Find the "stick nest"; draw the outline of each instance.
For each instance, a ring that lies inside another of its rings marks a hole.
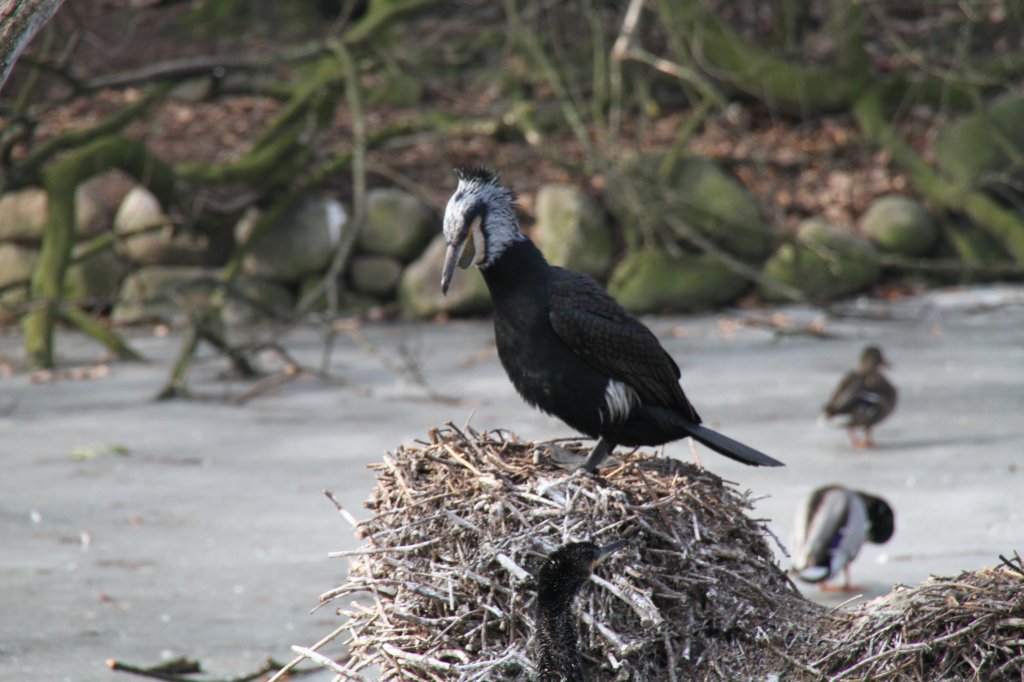
[[[524,443],[505,432],[478,433],[449,427],[429,433],[429,442],[388,453],[376,468],[378,483],[366,505],[375,515],[357,526],[357,535],[367,543],[357,551],[336,553],[351,557],[347,583],[321,597],[324,602],[347,596],[350,657],[345,665],[352,678],[391,680],[519,680],[533,677],[534,574],[545,556],[563,542],[590,539],[602,544],[625,537],[630,544],[602,563],[576,602],[581,648],[592,680],[633,680],[750,679],[783,670],[802,623],[819,609],[802,599],[775,561],[762,524],[749,518],[750,500],[707,470],[642,452],[619,455],[620,464],[595,478],[579,472],[569,473],[549,462],[553,446],[584,454],[579,444]]]
[[[897,586],[891,593],[860,605],[851,611],[832,615],[821,627],[821,639],[811,644],[805,658],[822,679],[872,681],[963,681],[994,682],[1024,679],[1024,566],[1018,554],[1012,561],[1004,558],[1002,566],[964,573],[955,578],[932,578],[917,586]]]

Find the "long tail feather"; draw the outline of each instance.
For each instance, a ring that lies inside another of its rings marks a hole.
[[[783,463],[757,450],[702,425],[694,425],[689,428],[690,434],[694,439],[719,453],[736,461],[753,466],[784,466]]]

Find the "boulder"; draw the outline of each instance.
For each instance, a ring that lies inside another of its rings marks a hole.
[[[122,238],[118,247],[118,252],[137,265],[202,265],[208,262],[209,241],[205,236],[189,233],[176,233],[156,196],[145,187],[136,186],[124,197],[114,217],[114,229]]]
[[[86,300],[108,305],[113,304],[117,299],[121,283],[130,267],[110,249],[97,252],[74,264],[70,265],[65,275],[64,294],[69,300]]]
[[[640,157],[626,163],[621,170],[623,180],[607,184],[606,199],[609,207],[626,230],[635,234],[652,230],[668,233],[679,232],[665,221],[639,229],[638,220],[656,220],[664,211],[675,211],[692,228],[733,254],[752,261],[759,261],[770,253],[775,240],[770,228],[762,219],[757,205],[741,185],[712,162],[700,157],[681,157],[673,159],[670,166],[663,168],[665,161],[661,155]],[[645,205],[659,207],[640,216],[636,214],[634,202],[625,194],[627,186],[637,192],[639,201]]]
[[[414,195],[396,188],[376,188],[367,192],[367,221],[359,235],[358,251],[366,254],[390,256],[406,263],[420,255],[439,227],[433,213],[427,205]]]
[[[862,232],[883,250],[890,252],[913,257],[924,255],[935,245],[939,235],[937,227],[931,217],[919,202],[912,198],[899,195],[887,195],[875,199],[861,218],[860,227]]]
[[[129,268],[109,250],[104,250],[68,267],[65,276],[63,296],[72,301],[87,299],[102,302],[113,302],[117,297],[120,283]],[[0,289],[15,282],[29,280],[38,258],[38,253],[36,249],[11,243],[0,243]],[[23,287],[12,291],[6,301],[20,303],[27,300],[27,289]]]
[[[371,296],[354,292],[348,289],[341,282],[335,282],[338,298],[340,314],[361,314],[381,305],[381,300]],[[299,302],[302,302],[311,291],[320,284],[324,278],[323,274],[308,276],[300,285],[299,292]],[[307,310],[326,310],[328,306],[326,292],[322,292],[307,305]]]
[[[870,242],[854,234],[845,232],[821,219],[808,219],[801,224],[795,241],[781,246],[766,262],[763,269],[764,275],[800,289],[813,301],[823,301],[858,292],[878,282],[882,273],[876,254]],[[762,292],[768,299],[778,299],[778,294],[763,288]]]
[[[335,200],[306,198],[294,208],[283,215],[276,225],[257,237],[243,261],[243,272],[252,277],[271,279],[280,282],[300,282],[306,275],[323,270],[329,265],[348,221],[347,213],[341,203]],[[239,244],[247,242],[259,215],[253,211],[246,214],[235,227],[235,237]]]
[[[290,290],[281,284],[270,280],[241,276],[234,281],[232,288],[233,294],[228,299],[223,311],[223,319],[226,324],[233,326],[245,325],[262,321],[273,315],[284,315],[294,308],[295,300]]]
[[[609,282],[608,290],[626,309],[637,314],[665,311],[689,311],[710,309],[732,303],[749,287],[746,279],[729,269],[719,261],[708,256],[687,254],[675,256],[659,251],[636,251],[627,255],[614,270]]]
[[[386,256],[361,255],[353,258],[349,264],[349,272],[352,289],[355,292],[383,299],[392,296],[397,288],[403,269],[401,262],[394,258]]]
[[[604,280],[612,265],[615,251],[613,239],[603,209],[579,187],[565,184],[548,184],[541,187],[536,197],[536,212],[537,220],[534,231],[536,241],[550,263],[590,275],[600,280]]]
[[[208,303],[212,287],[211,282],[218,274],[217,269],[194,266],[175,266],[155,265],[137,269],[123,281],[117,303],[112,313],[114,323],[125,324],[159,321],[177,325],[186,322],[188,311]]]
[[[48,198],[44,189],[36,187],[30,187],[4,194],[0,199],[0,241],[14,241],[35,245],[41,244],[48,215]],[[101,197],[87,186],[79,186],[76,191],[75,204],[76,209],[75,224],[76,240],[98,235],[111,227],[109,212]]]
[[[29,279],[38,257],[38,250],[12,243],[0,243],[0,289],[16,282]]]
[[[963,183],[974,185],[986,184],[985,176],[1001,173],[1013,165],[1014,151],[1017,158],[1024,156],[1024,126],[1020,125],[1024,118],[1024,95],[1010,93],[997,98],[982,110],[956,119],[942,129],[936,137],[934,147],[937,164],[946,174]]]
[[[438,235],[430,244],[420,258],[404,269],[398,288],[398,299],[402,313],[407,317],[418,318],[429,318],[440,313],[459,315],[483,314],[491,309],[490,295],[479,269],[474,267],[456,272],[447,295],[442,295],[440,285],[441,272],[446,246],[442,235]]]

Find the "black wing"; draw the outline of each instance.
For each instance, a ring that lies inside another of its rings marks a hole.
[[[692,422],[700,423],[700,417],[685,395],[679,383],[680,373],[678,366],[649,329],[624,309],[590,277],[556,268],[550,284],[550,322],[560,339],[596,369],[632,387],[646,404],[676,407]]]

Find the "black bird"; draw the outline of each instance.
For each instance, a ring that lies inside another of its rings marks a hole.
[[[882,373],[880,367],[891,367],[877,346],[868,346],[863,349],[857,369],[846,374],[835,389],[823,411],[822,418],[827,420],[840,415],[849,416],[845,426],[850,442],[855,448],[862,449],[874,446],[872,427],[890,415],[897,403],[897,390]],[[858,427],[863,429],[864,437],[860,440],[856,439],[855,431]]]
[[[550,554],[541,567],[537,577],[536,624],[535,644],[537,653],[538,682],[583,682],[586,678],[578,644],[578,637],[572,606],[575,597],[590,576],[597,563],[626,544],[624,539],[601,547],[592,542],[576,542],[563,545]]]
[[[499,357],[516,390],[528,403],[563,420],[573,428],[599,440],[583,468],[593,472],[616,445],[653,446],[690,436],[721,454],[748,465],[781,466],[781,462],[706,427],[679,385],[680,369],[648,328],[626,311],[591,277],[549,265],[538,248],[520,231],[515,211],[515,193],[501,184],[498,173],[483,169],[457,169],[458,187],[446,206],[443,229],[447,247],[441,285],[446,294],[457,265],[463,268],[476,264],[481,270],[493,300],[496,343]]]
[[[852,490],[836,485],[817,488],[796,512],[793,535],[793,570],[799,578],[807,582],[821,583],[823,591],[827,589],[823,582],[843,569],[845,578],[844,586],[836,589],[851,591],[849,566],[866,540],[878,544],[888,541],[894,532],[894,514],[890,505],[883,499],[863,492]]]

